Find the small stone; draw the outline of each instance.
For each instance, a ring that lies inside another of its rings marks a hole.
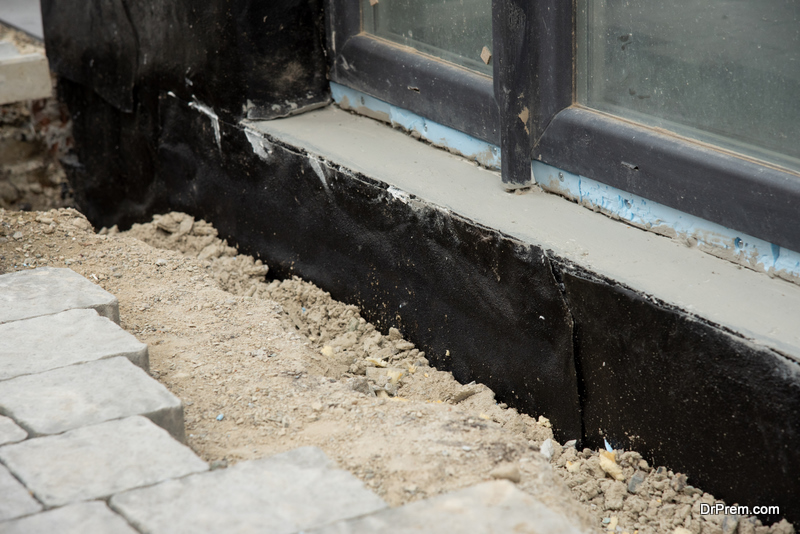
[[[220,460],[216,460],[210,463],[210,470],[214,470],[226,468],[228,464],[227,460],[224,459]]]
[[[543,416],[539,416],[538,421],[537,421],[539,425],[544,426],[545,428],[549,428],[553,427],[549,419]]]
[[[632,494],[635,494],[639,492],[641,486],[645,479],[646,475],[641,471],[637,470],[631,478],[628,484],[627,490]]]
[[[612,516],[609,520],[609,521],[606,527],[608,531],[615,531],[619,522],[618,517],[616,516]]]
[[[370,396],[376,396],[376,394],[365,377],[355,377],[349,380],[348,385],[353,391],[359,392],[365,395]]]
[[[521,479],[521,474],[518,466],[514,463],[504,463],[499,465],[488,474],[495,479],[504,479],[515,483],[519,483]]]
[[[222,421],[224,418],[224,414],[219,414],[216,418],[217,421]]]
[[[738,517],[733,515],[725,515],[722,520],[722,530],[723,534],[734,534],[736,533],[739,521]]]
[[[393,327],[388,330],[390,331],[389,332],[388,337],[390,341],[398,341],[402,339],[402,335],[399,331],[399,330]]]
[[[614,454],[607,451],[600,451],[599,464],[600,468],[613,478],[619,481],[624,481],[625,478],[621,467],[616,463]]]
[[[334,349],[329,345],[325,345],[321,350],[320,353],[324,356],[329,358],[333,357],[334,353]]]
[[[576,448],[577,444],[577,440],[573,439],[574,440],[570,440],[564,443],[563,447],[564,449],[569,448],[577,449]]]
[[[23,238],[23,234],[21,232],[17,231],[12,236],[14,239],[19,240]]]
[[[552,439],[548,438],[541,444],[540,449],[540,453],[549,461],[552,459],[555,451],[554,445]]]
[[[158,266],[163,266],[167,264],[167,260],[166,260],[162,258],[158,258],[155,263]]]
[[[452,399],[453,403],[458,403],[463,401],[479,392],[478,386],[473,382],[464,386],[454,395]]]
[[[687,485],[688,480],[686,475],[678,473],[672,481],[671,484],[672,489],[676,492],[681,492]]]
[[[311,405],[312,410],[316,411],[317,412],[321,411],[323,407],[322,403],[318,402],[313,402]]]
[[[492,55],[488,47],[484,46],[481,52],[480,56],[483,62],[487,65],[488,65],[491,59]]]

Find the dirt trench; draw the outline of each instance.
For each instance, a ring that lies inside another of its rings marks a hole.
[[[306,445],[318,445],[342,467],[355,474],[393,506],[497,478],[506,478],[587,529],[624,533],[794,533],[786,521],[767,527],[751,517],[700,515],[701,504],[715,504],[715,498],[690,484],[691,478],[663,467],[652,467],[634,451],[594,451],[554,442],[548,420],[523,414],[495,401],[493,392],[481,384],[460,385],[449,373],[430,368],[426,355],[394,330],[382,334],[360,316],[358,308],[338,302],[316,286],[299,279],[269,281],[268,268],[259,260],[240,254],[219,237],[212,225],[180,213],[164,214],[121,234],[116,228],[95,231],[78,211],[16,212],[0,209],[0,273],[40,266],[70,267],[119,297],[123,327],[150,346],[151,373],[184,401],[189,445],[216,468]]]

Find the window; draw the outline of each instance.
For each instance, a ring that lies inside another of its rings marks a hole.
[[[800,77],[800,3],[796,0],[665,0],[526,0],[328,0],[328,38],[332,56],[331,79],[501,147],[503,181],[511,188],[529,183],[531,158],[582,175],[793,250],[800,250]]]

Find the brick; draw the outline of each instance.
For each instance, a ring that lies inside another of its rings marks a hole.
[[[74,504],[5,523],[0,526],[0,532],[5,534],[139,534],[127,522],[108,508],[104,502],[93,501]]]
[[[151,534],[241,532],[293,533],[350,517],[355,517],[385,508],[386,504],[378,496],[367,490],[359,480],[345,471],[334,468],[321,450],[314,447],[305,447],[267,458],[239,463],[230,468],[165,482],[156,486],[130,491],[113,496],[109,505],[140,530]]]
[[[182,401],[123,356],[61,368],[33,375],[27,375],[0,382],[0,411],[10,416],[33,436],[55,434],[85,426],[135,415],[143,415],[171,433],[176,440],[185,441]]]
[[[395,534],[407,534],[423,532],[430,534],[448,534],[456,532],[468,532],[472,534],[487,534],[499,532],[521,532],[533,534],[542,534],[554,532],[568,534],[581,532],[577,527],[532,496],[521,491],[508,481],[492,481],[451,493],[416,502],[397,508],[389,509],[367,516],[335,523],[306,533],[311,534],[373,534],[377,532],[391,532]]]
[[[0,464],[0,522],[35,513],[42,510],[42,505],[34,499],[26,488],[10,473],[6,467]],[[4,527],[0,524],[0,531],[4,531]]]
[[[27,432],[16,424],[11,418],[0,415],[0,446],[21,441],[27,438],[28,436]]]
[[[53,314],[72,309],[92,308],[101,315],[119,324],[119,307],[116,297],[69,269],[63,268],[40,267],[40,268],[0,275],[0,324],[18,320]]]
[[[138,487],[152,485],[168,479],[205,471],[209,467],[187,447],[174,440],[167,432],[144,417],[135,416],[113,421],[69,431],[63,434],[30,439],[0,448],[0,459],[19,480],[34,493],[38,500],[49,507],[65,505],[74,502],[108,497],[113,494]]]
[[[149,368],[148,347],[106,317],[101,317],[93,309],[77,309],[46,316],[0,324],[0,380],[51,370],[69,365],[118,356],[124,356],[147,372]]]

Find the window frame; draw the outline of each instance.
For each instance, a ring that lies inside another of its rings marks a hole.
[[[577,174],[795,251],[800,251],[800,173],[715,146],[640,124],[580,105],[576,100],[577,68],[577,1],[537,0],[492,0],[493,44],[493,79],[361,33],[360,1],[356,0],[327,0],[328,42],[332,53],[330,79],[501,147],[502,177],[507,190],[530,185],[532,159]]]
[[[332,53],[329,76],[332,81],[358,90],[429,119],[493,144],[500,145],[499,115],[495,102],[491,78],[467,69],[424,54],[407,47],[362,32],[360,0],[327,0],[327,19],[326,30],[329,49]],[[457,109],[453,109],[453,103],[458,103]]]

